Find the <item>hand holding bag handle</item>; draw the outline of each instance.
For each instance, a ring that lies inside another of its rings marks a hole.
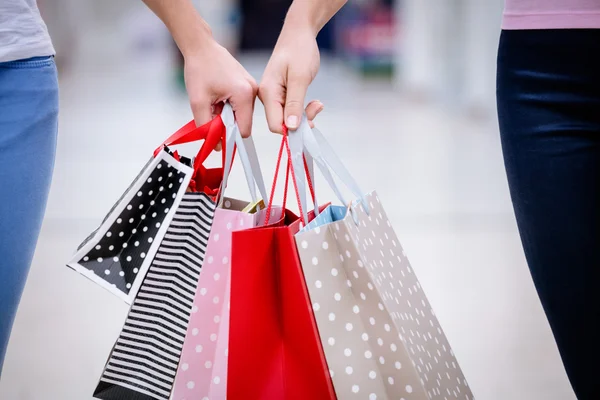
[[[166,146],[188,143],[201,140],[206,140],[195,158],[194,167],[194,177],[196,177],[201,166],[208,156],[220,141],[224,142],[222,157],[224,169],[224,179],[222,189],[225,189],[235,151],[235,144],[240,150],[240,154],[253,201],[257,201],[255,190],[255,182],[258,187],[263,199],[267,199],[266,191],[255,146],[251,137],[243,139],[235,122],[233,111],[229,103],[225,103],[222,113],[202,126],[196,127],[195,122],[191,121],[165,140],[154,152],[155,156]]]

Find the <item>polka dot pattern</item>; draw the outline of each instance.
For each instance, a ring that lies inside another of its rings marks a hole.
[[[375,192],[366,196],[371,209],[368,215],[361,206],[352,207],[358,222],[342,207],[331,206],[321,214],[323,224],[314,223],[296,235],[297,244],[314,312],[337,397],[344,399],[364,399],[449,400],[454,399],[469,400],[473,397],[444,334],[384,212]],[[320,282],[320,287],[315,285],[316,280]]]
[[[255,214],[241,212],[249,203],[233,199],[225,199],[222,209],[217,209],[215,215],[207,248],[205,261],[200,277],[194,301],[194,306],[187,333],[176,378],[172,400],[200,399],[206,396],[211,399],[226,399],[229,313],[230,267],[231,234],[233,231],[252,228],[265,218],[262,211]],[[188,386],[188,382],[194,382],[193,388]]]
[[[149,265],[150,260],[145,261],[145,255],[149,253],[160,227],[169,214],[163,210],[173,207],[178,193],[185,190],[186,174],[189,169],[180,168],[180,164],[164,152],[152,170],[144,169],[110,211],[103,222],[103,228],[108,220],[112,218],[113,222],[107,230],[100,228],[92,233],[80,246],[75,260],[69,265],[93,274],[94,280],[121,296],[129,294],[132,285],[138,287],[143,277],[138,276],[137,271],[143,270],[142,265]],[[89,248],[88,252],[82,252],[81,248]],[[132,197],[126,204],[125,199],[130,197]],[[163,186],[170,185],[168,189]]]

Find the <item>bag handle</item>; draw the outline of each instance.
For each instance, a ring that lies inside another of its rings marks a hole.
[[[288,147],[287,146],[287,141],[285,135],[281,142],[277,160],[273,182],[266,211],[266,215],[265,219],[264,226],[268,226],[271,217],[275,191],[277,183],[284,148]],[[288,156],[286,170],[284,188],[284,193],[283,198],[282,209],[285,211],[287,200],[288,189],[289,183],[289,177],[291,170],[291,160]]]
[[[225,126],[222,120],[221,115],[217,115],[215,118],[203,125],[196,127],[194,120],[189,122],[164,141],[154,152],[155,158],[165,146],[170,146],[205,140],[195,158],[193,167],[194,171],[192,180],[197,181],[200,177],[202,165],[215,148],[220,141],[223,142],[222,163],[225,164],[226,131]]]
[[[317,204],[314,189],[310,163],[305,160],[302,162],[304,170],[300,169],[295,171],[293,167],[293,157],[289,140],[289,133],[287,128],[284,124],[283,129],[283,135],[279,151],[272,188],[266,212],[265,226],[268,225],[271,215],[277,181],[284,149],[286,149],[288,157],[288,161],[286,169],[283,204],[284,210],[286,205],[289,177],[291,173],[292,179],[300,210],[300,216],[305,226],[308,222],[306,208],[306,200],[302,201],[299,194],[298,181],[297,176],[302,175],[301,182],[304,182],[304,174],[306,173],[309,185],[309,189],[315,205]],[[318,216],[318,206],[315,206],[315,212]],[[303,151],[300,156],[302,157]]]
[[[297,131],[302,131],[302,138],[305,148],[312,157],[323,174],[326,180],[335,193],[338,198],[345,206],[350,207],[351,203],[345,201],[344,197],[336,184],[331,172],[335,173],[338,178],[363,205],[367,214],[371,211],[365,196],[357,183],[321,132],[315,128],[310,128],[305,114]]]
[[[298,130],[285,132],[286,133],[287,143],[286,148],[288,153],[288,157],[291,162],[291,171],[297,198],[302,218],[305,225],[308,223],[308,213],[306,199],[306,186],[304,170],[305,168],[303,131],[299,129]]]
[[[253,176],[260,193],[263,200],[267,200],[268,198],[265,183],[263,177],[262,171],[260,165],[258,156],[253,138],[251,136],[242,140],[242,142],[245,146],[248,153],[250,166],[253,172]]]
[[[220,199],[218,203],[220,205],[223,200],[223,193],[226,188],[229,175],[237,148],[239,157],[244,169],[246,179],[251,195],[252,201],[257,202],[256,186],[258,188],[263,200],[267,200],[267,196],[255,146],[251,137],[243,139],[235,119],[232,107],[229,103],[225,103],[221,116],[224,125],[226,130],[226,141],[225,154],[224,173],[220,193]]]
[[[200,158],[202,164],[218,143],[224,136],[225,130],[225,126],[220,115],[218,115],[210,121],[200,126],[196,126],[195,121],[192,120],[174,133],[161,144],[154,152],[155,157],[166,146],[170,146],[204,140],[205,142],[198,153],[196,158]],[[213,142],[215,146],[206,146],[212,144]]]

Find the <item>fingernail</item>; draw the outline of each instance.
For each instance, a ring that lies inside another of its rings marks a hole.
[[[292,116],[288,116],[286,123],[287,127],[290,129],[296,129],[298,125],[298,117],[294,115],[290,115]]]
[[[324,104],[320,102],[318,102],[318,107],[317,112],[321,112],[324,108]]]

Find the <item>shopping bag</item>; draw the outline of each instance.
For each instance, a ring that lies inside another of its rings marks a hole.
[[[129,304],[131,304],[154,257],[170,223],[186,191],[190,185],[194,186],[196,181],[208,186],[215,186],[223,169],[208,170],[201,165],[210,153],[214,141],[219,141],[224,134],[224,127],[219,116],[205,125],[197,128],[193,121],[184,126],[161,145],[129,187],[108,213],[99,228],[86,238],[67,265],[111,292]],[[193,165],[190,160],[179,156],[176,152],[172,153],[167,146],[190,142],[203,139],[207,139]]]
[[[345,206],[330,206],[295,236],[301,262],[324,351],[337,397],[343,399],[393,399],[422,400],[473,399],[472,393],[435,315],[375,192],[364,195],[318,130],[313,130],[304,122],[300,130],[305,144],[327,181],[332,182],[332,170],[357,198],[356,202],[346,203],[338,188],[333,187]]]
[[[260,203],[255,197],[251,203],[225,197],[221,207],[216,210],[206,252],[206,261],[199,279],[190,320],[173,389],[172,400],[197,399],[225,399],[227,394],[227,365],[229,330],[229,308],[231,241],[232,232],[255,227],[263,224],[266,218],[265,209],[251,213],[253,207],[247,206]],[[260,172],[258,160],[243,168],[246,171],[259,169],[255,179],[263,198],[266,199],[266,193]],[[273,218],[280,218],[281,212],[280,208],[273,213]],[[253,151],[248,151],[251,160],[255,159]],[[246,164],[245,157],[241,155],[242,164]],[[223,176],[228,176],[227,170]]]
[[[301,220],[285,207],[285,196],[282,218],[270,225],[232,233],[229,353],[227,376],[227,399],[300,399],[305,400],[336,399],[333,390],[311,308],[293,236],[301,226]],[[302,161],[302,149],[295,148],[291,158],[297,172]],[[296,191],[303,180],[296,171],[293,175]],[[304,208],[301,212],[306,221],[312,217]],[[283,146],[288,140],[284,137],[278,163],[278,170]],[[272,205],[273,190],[268,205]],[[271,213],[267,207],[267,217]],[[286,178],[290,170],[288,166]]]
[[[129,304],[137,291],[164,234],[185,192],[192,177],[193,169],[174,158],[172,154],[165,150],[149,161],[127,190],[114,206],[105,218],[100,227],[87,238],[67,265],[108,290]]]
[[[245,202],[227,199],[224,202],[229,204],[229,208],[217,208],[206,254],[206,261],[199,280],[192,313],[173,390],[173,400],[181,400],[193,398],[225,399],[227,384],[227,365],[229,330],[229,319],[231,236],[234,231],[253,228],[262,224],[266,218],[265,209],[253,214],[241,211],[246,206]],[[281,209],[274,216],[280,217]]]
[[[221,139],[224,144],[224,167],[211,172],[200,167],[209,152],[201,149],[196,161],[199,174],[195,174],[195,186],[204,188],[202,192],[187,191],[178,207],[154,258],[135,297],[124,326],[109,357],[94,396],[103,399],[169,399],[189,321],[200,272],[203,265],[217,202],[226,184],[223,175],[229,171],[234,152],[230,139],[237,130],[231,108],[227,103],[218,121],[224,128],[216,132],[222,137],[207,137],[202,149],[208,145],[213,146]],[[221,180],[214,180],[220,170]],[[251,190],[254,194],[254,181],[252,185]]]
[[[97,399],[169,399],[172,383],[175,376],[190,314],[197,281],[201,268],[210,227],[206,222],[213,219],[215,205],[205,193],[186,193],[164,238],[132,305],[122,330],[112,350],[94,394]]]

